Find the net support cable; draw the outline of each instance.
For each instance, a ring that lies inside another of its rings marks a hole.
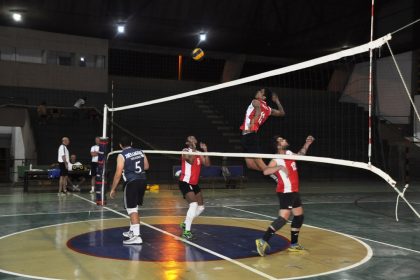
[[[408,98],[412,106],[418,120],[419,122],[420,120],[420,116],[415,104],[412,98],[412,95],[409,90],[406,83],[399,66],[399,64],[398,64],[391,48],[389,42],[386,42],[387,45],[391,55],[393,61],[396,67],[398,73],[403,85]]]

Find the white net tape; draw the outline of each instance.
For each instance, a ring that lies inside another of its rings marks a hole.
[[[387,173],[378,168],[373,165],[367,163],[331,158],[296,155],[270,154],[244,153],[232,153],[210,152],[191,152],[179,151],[157,150],[142,150],[146,154],[182,155],[184,154],[193,155],[197,155],[215,157],[225,157],[248,158],[255,158],[272,159],[276,158],[293,160],[300,161],[305,161],[317,163],[324,163],[363,169],[370,171],[380,177],[384,180],[397,192],[399,197],[404,200],[417,217],[420,218],[420,214],[418,212],[405,197],[403,192],[400,191],[396,186],[396,181],[390,177]],[[113,154],[117,154],[121,152],[121,149],[108,154],[108,157]]]
[[[166,97],[135,104],[113,108],[107,108],[108,111],[113,112],[137,108],[165,102],[196,95],[202,94],[207,92],[214,91],[234,86],[259,80],[270,77],[284,74],[322,64],[340,59],[346,57],[366,52],[370,49],[379,48],[391,39],[391,35],[389,34],[374,41],[352,48],[324,56],[303,62],[288,66],[239,79],[211,86]]]

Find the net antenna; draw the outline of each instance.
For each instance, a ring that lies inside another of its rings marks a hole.
[[[139,103],[113,108],[109,108],[105,103],[103,115],[103,137],[107,138],[107,118],[108,112],[114,112],[132,109],[175,100],[235,86],[275,76],[300,70],[306,68],[329,62],[338,60],[342,58],[368,52],[374,49],[379,48],[390,41],[392,36],[389,34],[369,42],[362,45],[310,60],[243,78],[199,89]],[[396,187],[396,181],[385,172],[371,164],[370,157],[371,152],[369,148],[369,159],[367,163],[333,158],[292,155],[266,154],[232,153],[221,153],[213,152],[201,153],[174,151],[143,150],[147,154],[166,154],[179,155],[183,154],[198,155],[198,154],[218,157],[259,158],[271,159],[276,158],[317,162],[346,166],[368,170],[378,175],[390,185],[398,195],[410,208],[419,219],[420,215],[406,198],[402,192]],[[111,154],[119,153],[121,151],[113,151]],[[102,190],[102,196],[104,196],[104,184]],[[369,137],[371,143],[371,135]],[[371,74],[369,80],[371,81]]]

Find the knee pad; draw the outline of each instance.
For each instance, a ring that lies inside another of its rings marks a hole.
[[[301,228],[304,220],[304,215],[300,215],[298,216],[294,216],[291,224],[291,228]]]
[[[137,213],[138,211],[138,207],[134,207],[136,208],[128,208],[126,209],[129,216],[130,215],[133,213]]]
[[[280,229],[286,224],[287,220],[286,220],[282,217],[279,216],[278,218],[273,221],[271,225],[272,229],[276,231]]]

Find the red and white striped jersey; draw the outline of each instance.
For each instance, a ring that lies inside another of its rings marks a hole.
[[[182,159],[182,165],[181,170],[180,181],[182,181],[187,183],[191,185],[196,185],[198,184],[201,168],[201,157],[197,155],[193,156],[193,160],[192,165],[183,158]],[[192,148],[187,148],[182,151],[185,151],[192,152]]]
[[[256,110],[252,104],[252,101],[248,108],[247,108],[245,116],[244,121],[240,128],[242,131],[247,130],[257,132],[261,125],[267,120],[271,113],[271,109],[266,103],[266,102],[260,99],[256,99],[260,104],[261,112],[256,123],[255,121],[252,127],[251,126],[251,121],[255,116]]]
[[[288,174],[282,170],[277,171],[274,175],[278,178],[278,182],[276,192],[282,193],[299,192],[299,180],[297,166],[295,160],[275,159],[277,166],[283,166],[288,170]],[[290,150],[286,151],[286,155],[294,155]]]

